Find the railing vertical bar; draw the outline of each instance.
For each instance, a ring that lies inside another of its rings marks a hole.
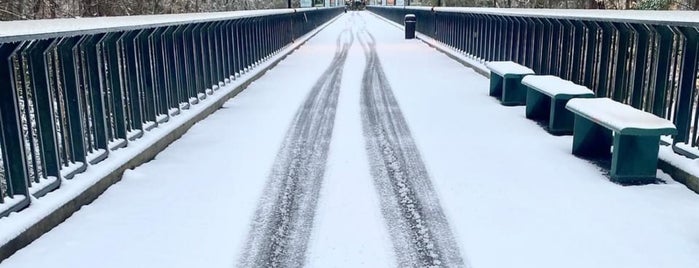
[[[655,49],[654,54],[656,55],[654,61],[654,79],[653,77],[654,84],[653,113],[662,117],[667,117],[665,101],[667,90],[669,75],[669,69],[671,50],[674,33],[666,26],[658,25],[654,27],[658,34],[658,45]]]
[[[551,52],[551,48],[553,35],[552,34],[553,30],[551,21],[545,18],[541,18],[544,25],[543,30],[542,48],[542,52],[540,56],[541,60],[541,74],[552,74],[552,62],[554,58]]]
[[[5,179],[7,183],[7,196],[11,198],[17,195],[29,196],[27,180],[29,176],[27,166],[27,162],[23,140],[19,103],[14,77],[15,73],[12,61],[12,57],[21,54],[24,47],[20,41],[15,43],[6,43],[0,44],[0,58],[3,62],[0,66],[0,104],[0,147],[0,153],[2,154]],[[7,211],[0,211],[0,216],[5,216],[15,208]],[[28,205],[29,198],[26,198],[24,206]]]
[[[570,66],[573,60],[573,51],[575,51],[574,44],[575,46],[575,32],[573,24],[568,20],[558,20],[561,24],[561,56],[560,73],[560,77],[569,80],[573,80]]]
[[[54,106],[52,93],[49,85],[50,77],[47,59],[48,55],[54,48],[57,42],[56,38],[46,40],[38,40],[34,42],[34,45],[27,48],[34,102],[35,108],[35,117],[37,124],[37,131],[39,135],[40,155],[42,167],[45,176],[52,176],[60,179],[60,160],[57,141],[54,117]],[[39,179],[35,177],[35,183]]]
[[[585,34],[585,26],[581,21],[577,20],[571,20],[570,22],[572,25],[574,33],[573,34],[573,39],[571,51],[572,51],[572,59],[570,72],[572,81],[578,84],[584,84],[584,78],[583,80],[584,70],[584,60],[583,62],[585,44],[583,41]]]
[[[98,34],[89,37],[86,41],[81,44],[81,50],[83,53],[86,67],[84,80],[86,81],[86,90],[90,96],[90,104],[94,134],[94,138],[95,146],[99,149],[104,149],[104,158],[109,154],[109,135],[107,129],[103,95],[102,78],[102,65],[99,64],[99,57],[98,46],[100,46],[100,41],[106,35],[102,34]]]
[[[602,44],[600,52],[599,68],[598,72],[597,87],[596,95],[599,97],[609,97],[609,78],[610,74],[609,69],[611,62],[611,54],[612,52],[610,48],[612,47],[612,37],[614,33],[614,29],[610,23],[606,22],[600,23],[602,32]]]
[[[550,49],[550,57],[551,59],[549,67],[549,73],[557,76],[561,76],[561,70],[560,66],[562,62],[561,57],[562,59],[561,50],[562,46],[561,43],[561,39],[564,37],[562,33],[561,21],[558,19],[551,19],[549,20],[551,27],[551,41],[549,49]]]
[[[616,23],[614,25],[618,32],[618,40],[616,44],[617,47],[616,52],[616,69],[614,72],[614,78],[613,99],[620,102],[627,103],[626,99],[628,95],[628,84],[625,83],[628,76],[627,63],[629,45],[630,33],[628,26],[622,23]]]
[[[63,90],[67,111],[67,121],[69,133],[71,155],[73,156],[73,161],[85,163],[86,157],[86,150],[82,120],[83,113],[79,90],[79,80],[76,60],[78,57],[76,49],[84,37],[80,36],[79,37],[65,38],[58,45],[58,50],[60,61],[62,74]]]
[[[143,126],[143,119],[141,99],[141,92],[138,74],[138,65],[139,67],[138,56],[135,41],[136,36],[141,32],[139,31],[128,31],[122,37],[121,43],[124,49],[124,53],[122,57],[124,64],[124,78],[122,86],[125,97],[125,105],[129,120],[128,128],[132,131],[142,130]]]
[[[534,48],[532,54],[533,68],[536,73],[540,74],[544,74],[544,50],[546,47],[544,43],[545,39],[546,26],[543,20],[539,18],[533,18],[534,26]]]
[[[142,102],[144,112],[143,119],[146,122],[152,122],[154,128],[158,123],[157,117],[159,108],[156,98],[156,93],[157,89],[156,82],[153,71],[155,67],[154,60],[156,60],[151,53],[149,42],[149,38],[156,29],[144,29],[138,35],[135,40],[137,48],[140,63],[139,67],[141,91],[143,95]]]
[[[697,49],[699,49],[699,33],[696,28],[690,27],[679,27],[678,30],[684,35],[685,39],[684,45],[682,48],[681,66],[678,89],[678,96],[676,106],[676,116],[674,122],[677,127],[678,132],[674,139],[675,143],[680,142],[689,142],[693,147],[696,143],[696,133],[692,128],[696,129],[696,124],[692,127],[692,114],[695,97],[697,74]]]

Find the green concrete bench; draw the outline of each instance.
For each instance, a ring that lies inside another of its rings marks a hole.
[[[610,146],[613,146],[611,169],[610,173],[612,181],[626,184],[649,183],[656,181],[656,175],[660,136],[677,134],[676,127],[670,121],[607,98],[574,98],[567,103],[566,108],[575,114],[574,133],[572,153],[578,156],[591,157],[608,156],[610,152]]]
[[[486,66],[490,71],[490,88],[489,95],[500,99],[501,103],[508,106],[519,105],[524,105],[526,100],[526,89],[521,84],[522,78],[527,75],[534,74],[534,71],[526,67],[511,61],[496,61],[492,62],[487,62]]]
[[[526,117],[530,119],[541,119],[548,120],[548,131],[553,134],[571,134],[573,130],[574,115],[564,107],[570,99],[579,97],[590,98],[595,96],[592,90],[588,88],[560,78],[556,76],[546,75],[528,75],[523,78],[521,82],[527,89],[526,104]]]

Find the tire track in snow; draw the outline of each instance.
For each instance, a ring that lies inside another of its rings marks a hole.
[[[361,95],[362,124],[372,168],[371,172],[380,195],[382,211],[386,219],[398,261],[399,267],[467,267],[453,236],[418,150],[384,73],[376,51],[375,38],[364,28],[358,35],[358,39],[364,51],[367,63],[363,76]]]
[[[354,39],[352,32],[347,26],[337,38],[335,55],[329,67],[320,77],[297,112],[293,120],[275,160],[272,170],[252,223],[245,250],[239,261],[240,267],[300,267],[304,265],[306,251],[325,168],[334,122],[343,69],[346,58]]]

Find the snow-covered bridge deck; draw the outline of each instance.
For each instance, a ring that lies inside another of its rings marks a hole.
[[[403,32],[367,12],[351,12],[339,18],[218,111],[200,123],[149,163],[126,172],[122,181],[53,230],[1,263],[0,267],[222,267],[241,266],[386,267],[436,264],[473,267],[699,267],[699,228],[699,197],[664,174],[658,175],[668,183],[625,187],[611,183],[598,166],[570,155],[571,136],[550,136],[537,124],[524,118],[524,107],[504,107],[487,95],[487,79],[420,41],[403,39]]]

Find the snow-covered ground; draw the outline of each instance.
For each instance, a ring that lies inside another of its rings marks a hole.
[[[376,51],[387,80],[423,162],[464,264],[475,268],[538,267],[699,267],[699,196],[661,173],[667,184],[622,187],[611,182],[597,166],[571,155],[571,136],[551,136],[536,123],[524,118],[524,107],[504,107],[488,95],[488,80],[417,40],[404,40],[401,31],[367,12],[348,13],[342,16],[210,117],[201,122],[152,161],[126,173],[124,179],[52,231],[1,263],[0,267],[230,267],[238,264],[248,242],[251,226],[281,146],[301,105],[333,60],[339,35],[350,25],[355,35],[364,27],[376,40]],[[354,42],[344,63],[331,141],[304,263],[308,267],[394,267],[400,262],[382,205],[381,195],[371,171],[373,163],[367,152],[360,99],[366,62],[360,42]]]

